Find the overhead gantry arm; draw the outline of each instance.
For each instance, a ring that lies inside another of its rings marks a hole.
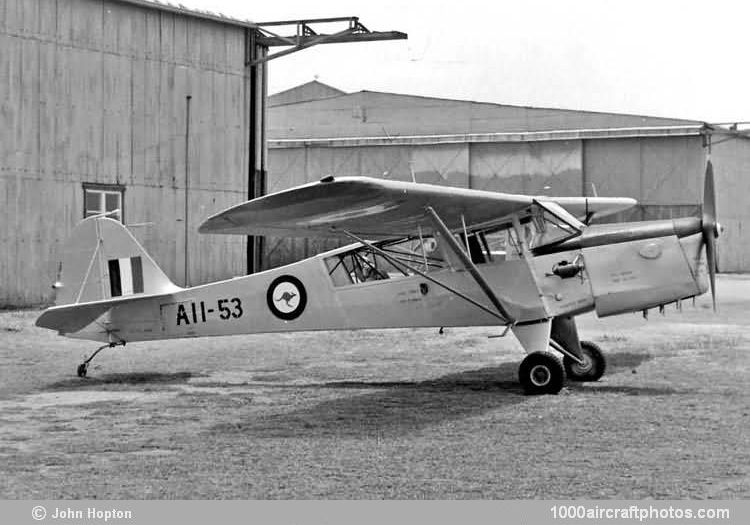
[[[329,18],[279,21],[257,23],[258,34],[256,42],[267,47],[280,46],[293,46],[288,49],[255,59],[250,65],[256,65],[277,58],[320,44],[394,40],[407,38],[407,34],[399,31],[371,31],[359,22],[359,17],[335,17]],[[347,23],[346,27],[339,31],[332,33],[323,33],[315,30],[311,24],[334,24],[337,23]],[[282,36],[270,30],[269,27],[281,27],[283,26],[296,26],[296,34],[291,36]]]

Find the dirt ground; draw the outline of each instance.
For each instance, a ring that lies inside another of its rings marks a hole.
[[[750,340],[746,334],[750,309],[750,276],[720,276],[719,280],[719,313],[711,312],[709,297],[649,316],[629,315],[600,320],[588,315],[578,319],[582,337],[600,343],[608,357],[608,372],[599,383],[569,384],[558,396],[524,397],[515,377],[523,353],[513,338],[487,338],[499,329],[400,330],[248,336],[135,344],[101,353],[93,363],[87,379],[76,378],[75,367],[97,344],[66,339],[32,325],[39,311],[0,312],[0,498],[56,499],[183,498],[301,499],[600,498],[750,498]]]

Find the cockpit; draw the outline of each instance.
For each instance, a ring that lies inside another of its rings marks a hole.
[[[488,225],[473,226],[454,231],[454,235],[476,266],[520,258],[527,251],[533,255],[535,251],[563,242],[581,234],[586,226],[553,201],[535,201],[523,212]],[[419,272],[428,273],[448,268],[463,268],[462,264],[436,232],[406,238],[375,242],[368,245],[359,245],[326,257],[324,262],[334,285],[338,287],[409,276]]]

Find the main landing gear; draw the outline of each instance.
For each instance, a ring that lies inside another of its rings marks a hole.
[[[598,345],[589,341],[580,341],[581,355],[577,363],[566,351],[561,362],[556,355],[550,352],[534,352],[527,355],[522,362],[519,368],[519,380],[526,394],[531,395],[557,394],[563,387],[566,377],[572,381],[587,382],[599,380],[605,372],[606,362],[603,354]]]
[[[99,352],[106,348],[113,348],[119,345],[125,346],[125,341],[120,341],[118,342],[111,342],[98,348],[97,350],[82,363],[78,366],[77,371],[77,375],[82,378],[86,377],[87,373],[88,365]]]
[[[581,359],[582,363],[576,363],[568,356],[564,356],[563,363],[567,377],[572,380],[584,382],[595,381],[599,380],[605,372],[606,366],[606,362],[603,354],[599,346],[592,342],[588,341],[581,341],[580,345],[581,349]]]
[[[565,371],[563,365],[557,357],[549,352],[534,352],[527,355],[521,363],[519,370],[519,380],[526,394],[533,395],[552,394],[556,394],[562,389],[565,379]]]

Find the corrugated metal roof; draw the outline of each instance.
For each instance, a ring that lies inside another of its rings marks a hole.
[[[643,119],[645,121],[660,121],[664,122],[668,121],[686,125],[697,124],[702,124],[702,122],[688,119],[665,117],[659,117],[634,113],[629,113],[605,111],[600,111],[549,106],[537,106],[514,104],[510,104],[478,100],[453,99],[444,97],[398,93],[370,90],[359,90],[361,91],[346,94],[352,96],[360,94],[366,96],[371,95],[375,96],[411,98],[417,100],[467,104],[469,105],[495,107],[514,108],[528,110],[546,110],[564,113],[583,115],[608,115],[622,117],[631,117]]]
[[[181,4],[175,4],[153,0],[112,0],[115,1],[135,5],[142,7],[160,10],[213,21],[226,24],[250,28],[254,28],[259,27],[253,22],[229,17],[220,13],[189,8]]]
[[[270,139],[297,140],[339,138],[379,138],[493,134],[526,134],[538,132],[556,133],[565,130],[635,129],[701,126],[702,121],[606,112],[523,106],[368,91],[359,92],[304,102],[291,103],[269,108],[268,135]]]
[[[686,136],[696,136],[710,132],[708,126],[702,125],[646,127],[636,128],[615,128],[547,131],[535,132],[456,134],[452,135],[431,135],[380,137],[322,138],[314,139],[283,139],[267,140],[270,148],[295,148],[311,146],[330,147],[427,145],[442,144],[505,142],[530,142],[593,139]]]
[[[311,81],[274,94],[268,97],[268,106],[272,107],[287,104],[294,104],[306,101],[317,100],[339,96],[347,94],[344,91],[316,80]]]

